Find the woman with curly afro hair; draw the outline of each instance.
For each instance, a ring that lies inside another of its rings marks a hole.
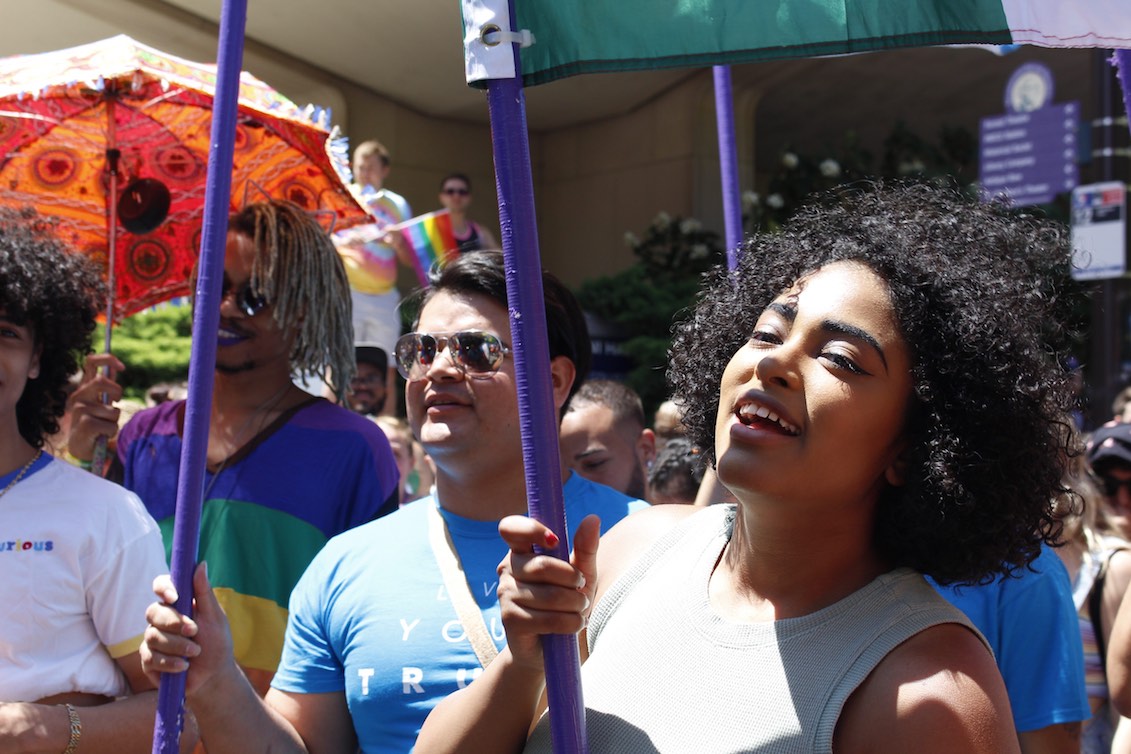
[[[97,271],[81,256],[67,251],[51,234],[50,224],[31,213],[0,210],[0,602],[6,609],[0,632],[0,739],[28,751],[90,751],[150,751],[157,692],[142,671],[138,651],[144,629],[151,579],[167,571],[159,529],[134,494],[44,452],[45,439],[56,432],[64,410],[66,382],[90,347],[91,336],[105,293]]]
[[[447,700],[429,717],[417,752],[472,750],[484,740],[501,741],[497,751],[549,751],[549,727],[544,717],[526,739],[544,682],[539,634],[581,632],[588,739],[591,751],[908,752],[1019,752],[1005,687],[987,645],[970,621],[924,581],[979,583],[1024,568],[1058,533],[1050,502],[1065,495],[1060,482],[1068,391],[1056,357],[1063,340],[1061,284],[1068,279],[1070,251],[1066,230],[993,204],[977,204],[950,190],[924,186],[869,186],[835,195],[804,210],[779,233],[748,240],[737,271],[711,275],[691,316],[676,329],[669,374],[690,440],[702,450],[738,503],[705,507],[657,506],[624,519],[598,543],[592,520],[581,524],[570,564],[533,552],[555,536],[531,518],[508,518],[499,526],[512,551],[500,566],[499,593],[509,646],[476,682]]]

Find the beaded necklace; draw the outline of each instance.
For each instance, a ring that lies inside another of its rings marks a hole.
[[[33,465],[39,460],[43,453],[43,449],[39,449],[29,462],[25,464],[13,480],[0,491],[0,497],[2,497],[12,489],[26,474]]]

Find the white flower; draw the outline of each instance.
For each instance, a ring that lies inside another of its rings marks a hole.
[[[819,168],[822,175],[829,178],[834,178],[839,176],[841,172],[841,169],[837,161],[830,158],[821,162]]]
[[[788,169],[795,169],[799,164],[799,158],[795,153],[787,152],[782,155],[781,161],[783,166]]]
[[[742,193],[741,200],[744,208],[749,209],[752,207],[757,206],[760,202],[760,198],[759,194],[753,191],[748,190]]]
[[[633,233],[631,231],[624,233],[624,241],[625,245],[631,248],[637,248],[640,244],[640,239]]]
[[[704,259],[708,256],[709,250],[705,244],[694,244],[690,251],[690,259]]]
[[[772,208],[777,209],[784,207],[784,199],[779,193],[775,193],[767,197],[766,204]]]
[[[898,169],[899,173],[902,175],[921,173],[925,170],[925,164],[919,159],[917,158],[911,161],[904,161],[899,164]]]
[[[660,211],[655,217],[652,224],[657,230],[666,230],[670,225],[672,220],[670,215],[665,211]]]
[[[682,235],[689,235],[700,230],[702,226],[698,220],[694,218],[686,218],[680,222],[679,228]]]

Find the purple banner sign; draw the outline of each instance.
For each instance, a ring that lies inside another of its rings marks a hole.
[[[981,122],[980,157],[980,181],[984,199],[1007,195],[1017,206],[1050,202],[1057,194],[1070,191],[1079,184],[1079,172],[1077,161],[1077,134],[1080,110],[1077,102],[1069,102],[1032,111],[983,118]]]

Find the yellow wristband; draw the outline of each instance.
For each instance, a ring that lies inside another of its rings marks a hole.
[[[91,470],[92,466],[92,461],[79,459],[68,450],[65,452],[65,460],[69,463],[85,470]]]
[[[63,705],[66,709],[69,718],[70,734],[68,743],[62,754],[75,754],[82,732],[82,727],[80,719],[77,712],[73,706],[69,704]]]

